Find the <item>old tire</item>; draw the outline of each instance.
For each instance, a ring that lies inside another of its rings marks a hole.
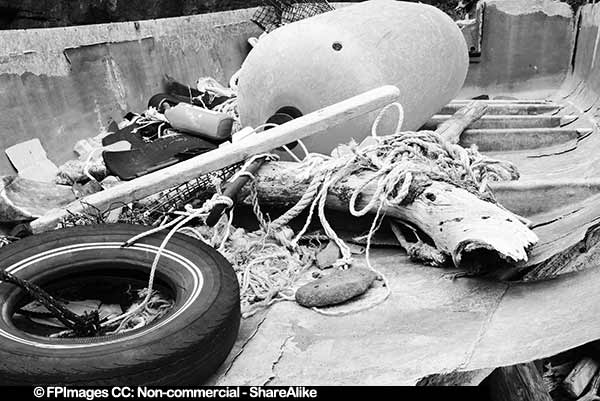
[[[13,323],[13,313],[19,302],[24,303],[24,294],[18,287],[0,282],[0,384],[36,385],[51,384],[76,385],[199,385],[222,364],[233,346],[238,332],[240,320],[239,289],[236,276],[230,264],[214,249],[188,236],[177,234],[170,241],[158,267],[157,279],[172,289],[176,305],[166,316],[152,325],[121,335],[74,339],[54,339],[34,335],[18,329]],[[120,224],[78,227],[55,231],[27,238],[0,250],[0,268],[42,286],[77,275],[94,274],[115,270],[122,274],[141,275],[146,278],[157,249],[165,234],[156,234],[140,241],[131,248],[120,248],[122,242],[148,229],[142,226]]]

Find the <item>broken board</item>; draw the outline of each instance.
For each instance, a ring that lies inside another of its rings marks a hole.
[[[42,146],[40,140],[36,138],[7,148],[5,152],[10,161],[21,177],[31,180],[52,183],[55,181],[58,170],[57,166],[47,158],[46,152]]]

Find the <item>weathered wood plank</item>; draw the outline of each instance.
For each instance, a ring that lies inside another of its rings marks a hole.
[[[473,123],[481,118],[486,112],[488,107],[483,103],[474,101],[459,109],[448,119],[437,126],[436,132],[446,139],[448,141],[455,144],[459,142],[462,132]]]

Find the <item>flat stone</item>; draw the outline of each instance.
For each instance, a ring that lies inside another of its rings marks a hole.
[[[339,304],[365,293],[378,276],[371,270],[364,268],[351,268],[347,270],[337,270],[330,274],[324,277],[311,282],[301,287],[296,293],[296,301],[301,305],[307,307],[321,307]]]
[[[5,150],[7,156],[15,168],[18,172],[20,177],[30,180],[48,183],[54,183],[58,169],[56,165],[47,158],[46,152],[38,138],[36,138],[10,147]]]

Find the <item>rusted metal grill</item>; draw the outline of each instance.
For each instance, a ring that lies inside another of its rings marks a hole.
[[[187,204],[191,204],[195,207],[199,207],[215,193],[215,182],[223,183],[233,176],[241,167],[243,163],[239,163],[227,167],[223,169],[212,172],[178,186],[162,193],[158,199],[151,204],[146,212],[146,215],[155,218],[169,214],[181,209]]]
[[[294,1],[278,0],[264,0],[263,5],[257,11],[252,18],[253,21],[268,33],[281,26],[290,23],[308,18],[325,12],[334,10],[334,7],[326,1],[314,1],[298,0]]]

